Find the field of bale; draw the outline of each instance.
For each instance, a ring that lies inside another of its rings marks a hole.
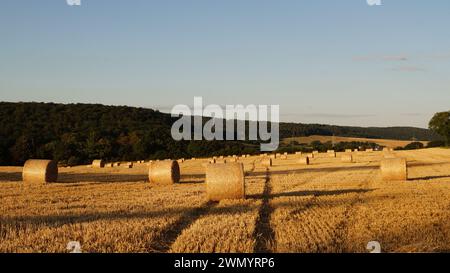
[[[379,241],[383,252],[450,252],[450,149],[435,149],[389,152],[390,156],[408,159],[408,179],[398,181],[381,179],[380,161],[388,155],[384,152],[352,152],[351,160],[341,158],[349,153],[337,153],[334,157],[325,152],[310,158],[309,166],[300,162],[300,154],[274,157],[270,167],[259,155],[238,159],[244,166],[246,199],[208,201],[205,180],[205,167],[212,159],[180,160],[180,183],[149,183],[149,164],[133,162],[132,168],[112,165],[102,168],[87,166],[60,168],[57,183],[22,183],[22,167],[0,167],[0,252],[68,252],[67,246],[70,241],[79,241],[83,252],[98,253],[132,252],[155,253],[175,252],[180,253],[246,253],[263,252],[267,253],[352,252],[369,252],[366,248],[369,241]]]

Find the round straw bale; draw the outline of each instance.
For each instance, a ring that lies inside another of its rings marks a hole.
[[[402,158],[394,158],[390,159],[386,159],[382,160],[380,165],[381,175],[383,180],[407,180],[407,164],[406,159]]]
[[[346,154],[347,153],[351,153],[352,151],[352,149],[345,149]]]
[[[178,183],[180,180],[180,171],[179,164],[175,161],[166,161],[162,162],[153,162],[149,169],[149,181],[152,183],[165,184],[169,184]]]
[[[336,158],[336,152],[332,151],[334,152],[328,152],[328,156],[332,158]]]
[[[287,160],[288,159],[287,155],[281,155],[280,158],[282,160]]]
[[[319,151],[316,150],[311,153],[315,154],[319,154]]]
[[[58,177],[58,171],[57,162],[50,160],[37,160],[31,159],[26,161],[23,168],[23,172],[22,177],[24,182],[46,183],[49,182],[56,182]]]
[[[105,167],[110,168],[112,168],[114,166],[113,163],[107,163],[106,162]]]
[[[92,165],[93,168],[104,168],[105,164],[106,163],[102,160],[93,160]]]
[[[342,162],[347,163],[352,163],[353,161],[353,157],[351,153],[347,153],[347,154],[342,155],[341,160]]]
[[[373,149],[367,149],[364,151],[369,152],[373,152]]]
[[[309,165],[310,163],[309,157],[303,157],[301,158],[300,158],[298,162],[299,162],[299,164],[305,165]]]
[[[218,161],[214,158],[213,158],[209,161],[210,164],[214,164]]]
[[[233,163],[238,162],[238,158],[234,157],[230,158],[229,158],[227,162]]]
[[[133,168],[133,162],[126,162],[128,163],[123,164],[124,168]]]
[[[271,167],[272,165],[272,158],[268,157],[266,157],[261,160],[261,165],[265,167]]]
[[[296,152],[295,155],[302,155],[302,152],[300,151],[298,152]]]
[[[225,199],[245,199],[245,190],[244,169],[242,163],[231,163],[226,165],[220,164],[210,164],[206,169],[206,174],[207,194],[208,200],[213,201],[219,201]]]

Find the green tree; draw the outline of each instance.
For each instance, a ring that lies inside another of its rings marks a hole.
[[[414,142],[407,144],[404,148],[405,150],[409,150],[420,149],[424,148],[424,144],[420,142]]]
[[[430,121],[429,124],[429,129],[435,132],[445,138],[447,147],[449,144],[450,146],[450,111],[446,111],[448,112],[442,112],[436,113]]]

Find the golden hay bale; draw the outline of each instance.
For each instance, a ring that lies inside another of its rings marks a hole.
[[[183,158],[176,161],[179,163],[184,163],[185,161],[185,159]]]
[[[24,182],[35,182],[39,183],[56,182],[58,177],[58,171],[57,162],[50,160],[40,160],[30,159],[25,162],[23,169],[22,177]]]
[[[214,158],[213,158],[209,161],[210,164],[214,164],[218,161]]]
[[[172,184],[180,182],[180,171],[179,164],[175,161],[164,161],[162,162],[155,162],[150,166],[149,171],[149,180],[151,183],[164,184]]]
[[[208,200],[213,201],[219,201],[225,199],[245,199],[245,190],[244,169],[242,163],[231,163],[229,164],[218,164],[210,165],[206,167],[206,173],[207,195]]]
[[[311,153],[315,154],[319,154],[319,151],[316,150]]]
[[[95,168],[104,168],[105,164],[103,160],[94,160],[92,163],[92,167]]]
[[[224,159],[224,156],[220,156],[220,159]]]
[[[272,159],[276,159],[277,157],[277,155],[275,154],[271,154],[268,156]]]
[[[288,153],[289,152],[284,152],[283,156],[284,155],[286,155],[287,157]]]
[[[332,151],[334,152],[329,152],[327,153],[329,157],[334,158],[336,158],[336,152]]]
[[[341,160],[342,162],[347,163],[352,163],[353,161],[353,157],[351,153],[347,153],[347,154],[342,155]]]
[[[261,165],[265,167],[271,167],[272,165],[272,158],[268,157],[266,157],[261,160]]]
[[[302,157],[304,158],[300,158],[298,162],[300,164],[305,165],[309,165],[310,163],[309,157]]]
[[[121,162],[117,162],[113,164],[113,166],[117,166],[117,167],[121,166]]]
[[[336,151],[332,150],[327,150],[327,153],[334,153]]]
[[[127,168],[133,168],[133,162],[128,162],[122,165],[124,166],[122,167]]]
[[[302,152],[300,150],[299,152],[295,152],[295,155],[302,155]]]
[[[193,161],[195,161],[197,159],[194,157],[190,159]]]
[[[383,180],[407,180],[407,164],[406,159],[402,158],[394,158],[390,159],[386,159],[382,160],[380,165],[381,175]]]
[[[352,149],[345,149],[346,154],[347,153],[351,153],[352,151]]]
[[[359,149],[354,149],[354,152],[359,152]]]
[[[107,163],[106,162],[105,167],[110,168],[114,167],[114,164],[112,163]]]
[[[369,152],[373,152],[373,149],[367,149],[364,151]]]
[[[238,158],[232,157],[233,158],[229,158],[227,162],[233,163],[238,162]]]
[[[282,160],[287,160],[288,158],[288,156],[286,155],[281,155],[280,158]]]

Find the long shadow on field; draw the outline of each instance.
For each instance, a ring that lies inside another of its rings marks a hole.
[[[421,177],[409,178],[408,181],[415,181],[426,180],[430,180],[444,178],[450,178],[450,175],[441,175],[439,176],[429,176]]]
[[[365,193],[373,191],[374,190],[368,189],[346,189],[344,190],[339,190],[323,191],[321,190],[303,191],[285,192],[273,194],[272,194],[268,197],[272,198],[283,197],[306,196],[311,196],[309,195],[318,196],[333,196],[352,193]]]
[[[269,173],[266,171],[265,184],[264,191],[262,197],[262,204],[259,210],[258,217],[256,223],[255,229],[253,234],[253,238],[255,238],[255,242],[254,253],[270,253],[275,241],[275,233],[270,223],[270,217],[273,212],[273,208],[270,204],[270,198],[272,189],[270,179]]]
[[[272,170],[271,169],[270,174],[278,175],[295,174],[299,173],[297,174],[316,172],[330,172],[342,170],[372,170],[380,168],[377,166],[355,166],[351,167],[336,167],[314,168],[306,168],[287,170],[278,170],[280,171]],[[254,172],[248,175],[251,176],[261,176],[266,174],[266,172],[260,172]]]
[[[191,184],[204,183],[206,178],[206,176],[201,174],[182,174],[180,178],[180,183],[185,184]]]
[[[111,173],[107,174],[99,173],[101,174],[95,173],[60,173],[58,176],[58,183],[77,183],[86,182],[109,183],[132,182],[137,182],[144,181],[148,180],[148,175],[142,174],[115,174]]]
[[[408,161],[408,167],[424,167],[428,166],[449,165],[450,163],[450,162],[442,162],[426,163],[414,161]]]
[[[22,173],[18,172],[10,172],[6,173],[4,172],[0,172],[0,181],[5,182],[17,182],[22,181]]]

